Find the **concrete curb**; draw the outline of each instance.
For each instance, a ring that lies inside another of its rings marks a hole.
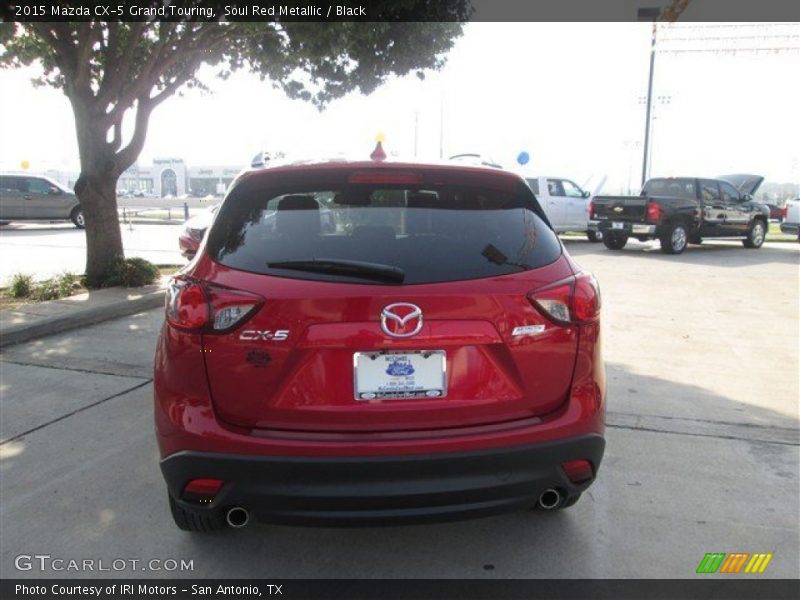
[[[95,324],[120,317],[163,306],[164,300],[164,288],[160,286],[146,286],[150,288],[135,298],[122,298],[116,301],[97,306],[91,306],[72,310],[67,314],[38,318],[29,323],[4,327],[0,331],[0,348],[6,348],[10,346]]]

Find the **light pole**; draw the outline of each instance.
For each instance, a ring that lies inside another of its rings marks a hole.
[[[652,94],[654,75],[657,37],[657,22],[653,20],[652,27],[650,53],[649,68],[648,85],[646,99],[646,107],[644,140],[643,145],[643,157],[641,181],[641,185],[644,186],[648,175],[649,159],[651,118],[652,102]]]

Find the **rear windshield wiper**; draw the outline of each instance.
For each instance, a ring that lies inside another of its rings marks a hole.
[[[274,262],[266,263],[269,268],[333,274],[338,274],[346,276],[396,283],[403,283],[406,273],[400,268],[388,265],[360,261],[318,258],[320,259]]]

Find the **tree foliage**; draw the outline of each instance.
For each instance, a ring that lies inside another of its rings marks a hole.
[[[422,78],[425,70],[441,68],[446,53],[462,30],[459,22],[330,22],[96,22],[4,24],[0,50],[0,66],[17,67],[40,63],[44,73],[34,83],[60,88],[108,137],[109,149],[116,154],[116,170],[123,171],[136,159],[144,141],[148,117],[155,107],[182,87],[204,86],[196,75],[201,64],[212,65],[223,79],[236,70],[249,69],[283,90],[291,97],[310,101],[320,107],[352,91],[370,93],[390,76],[415,72]],[[415,0],[387,4],[398,19],[421,15],[440,19],[467,18],[467,1],[448,2],[432,8],[425,1]],[[132,139],[123,147],[121,136],[122,119],[127,111],[135,111],[136,126]],[[144,6],[161,2],[139,2]]]
[[[197,74],[202,65],[210,65],[224,79],[236,70],[249,70],[293,97],[322,106],[355,90],[367,94],[391,77],[415,73],[422,78],[426,70],[440,68],[471,11],[468,0],[433,2],[426,0],[380,0],[370,4],[370,11],[390,20],[378,22],[230,21],[151,21],[129,22],[103,21],[0,23],[0,67],[13,68],[39,64],[43,73],[33,83],[61,89],[72,104],[82,171],[75,187],[86,217],[87,251],[87,275],[101,281],[107,275],[115,256],[123,256],[119,225],[112,225],[116,218],[115,186],[119,175],[135,162],[144,145],[150,113],[162,102],[182,88],[204,87]],[[214,6],[219,17],[224,2],[184,2],[182,6]],[[139,0],[138,7],[158,7],[164,4],[161,0]],[[133,121],[132,133],[123,140],[123,122],[127,117]]]

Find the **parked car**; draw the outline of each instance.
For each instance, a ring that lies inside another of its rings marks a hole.
[[[764,177],[752,175],[730,175],[714,179],[684,177],[674,178],[653,178],[646,182],[639,196],[599,196],[594,198],[591,208],[592,220],[596,222],[607,248],[614,250],[622,250],[631,236],[642,241],[660,239],[662,252],[669,254],[678,254],[684,251],[688,243],[701,243],[704,238],[742,238],[745,248],[759,248],[764,242],[768,228],[769,208],[753,200],[753,195]]]
[[[218,209],[219,205],[214,205],[208,209],[190,218],[184,223],[184,227],[179,236],[178,242],[182,257],[190,259],[194,257],[203,238],[208,228],[211,224]]]
[[[557,177],[535,177],[526,179],[557,233],[575,232],[585,232],[590,242],[600,242],[603,234],[597,229],[590,226],[589,216],[590,192],[583,190],[571,180]]]
[[[800,198],[787,201],[785,208],[785,216],[780,226],[781,232],[798,236],[798,241],[800,241]]]
[[[195,260],[168,283],[165,322],[157,344],[154,379],[156,431],[172,515],[179,528],[192,531],[245,526],[251,519],[284,524],[375,524],[474,517],[522,508],[558,509],[573,505],[596,477],[604,450],[605,378],[600,339],[600,294],[594,277],[580,268],[566,253],[529,187],[517,174],[486,167],[375,162],[297,164],[252,169],[237,177],[217,213]],[[321,215],[326,206],[337,226],[325,233]]]
[[[83,229],[85,224],[83,212],[77,196],[64,186],[44,176],[9,174],[0,174],[0,221],[45,221],[70,220],[77,227]]]
[[[780,222],[785,216],[785,207],[781,207],[774,204],[768,203],[763,204],[769,209],[769,219]]]

